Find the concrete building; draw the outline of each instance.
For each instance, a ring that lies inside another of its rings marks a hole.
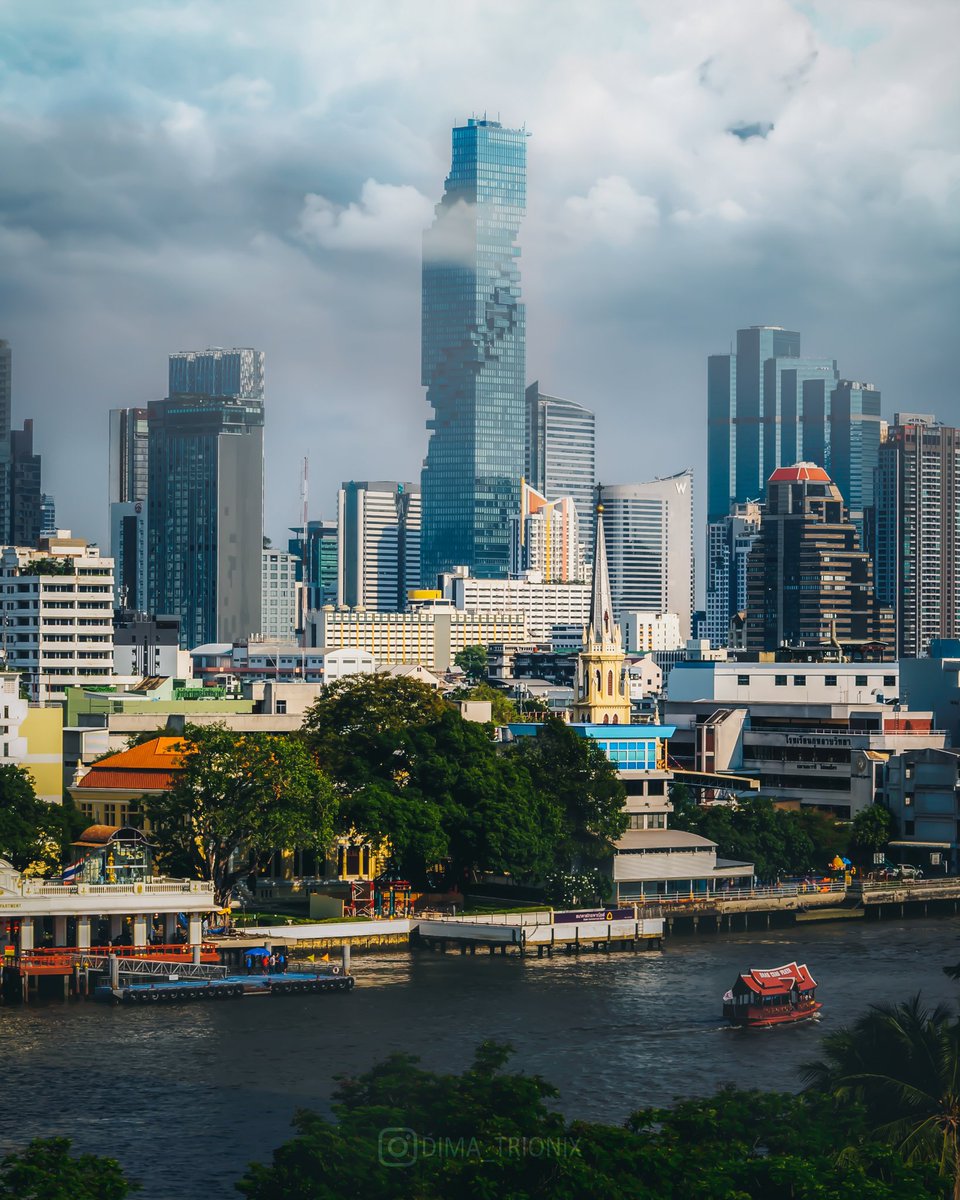
[[[41,539],[38,548],[6,546],[0,564],[0,582],[4,598],[3,647],[8,668],[21,672],[31,700],[43,705],[62,700],[67,685],[110,683],[113,671],[113,561],[82,539],[73,539],[68,531],[60,531],[56,537]]]
[[[31,775],[38,798],[51,803],[62,803],[63,711],[59,706],[43,707],[32,705],[20,695],[20,676],[18,672],[0,671],[0,763],[22,767]]]
[[[9,503],[10,525],[10,540],[13,544],[31,546],[36,545],[41,535],[42,519],[41,507],[42,493],[42,468],[40,455],[33,452],[33,420],[24,420],[23,430],[12,430],[10,434],[10,492]]]
[[[146,500],[148,484],[148,412],[146,408],[116,408],[109,411],[108,442],[108,500],[110,504]]]
[[[880,601],[894,609],[896,647],[900,657],[919,657],[927,653],[931,639],[960,638],[960,430],[938,424],[930,414],[897,414],[880,449],[877,477],[875,545],[876,589]]]
[[[642,654],[654,651],[668,651],[680,649],[684,644],[680,631],[680,622],[676,613],[666,613],[629,611],[622,614],[620,622],[624,636],[625,650],[627,654]]]
[[[305,647],[295,642],[278,642],[251,639],[237,643],[209,644],[195,648],[191,653],[195,676],[204,682],[240,685],[250,681],[317,684],[327,683],[351,674],[372,673],[376,666],[373,656],[361,650],[329,647]]]
[[[577,626],[579,646],[589,614],[590,588],[586,583],[545,582],[538,572],[528,572],[523,577],[514,579],[476,579],[469,575],[465,568],[441,577],[443,598],[451,603],[458,611],[475,615],[509,613],[525,618],[528,637],[536,641],[550,642],[554,626]]]
[[[618,621],[628,611],[648,611],[677,614],[682,638],[690,637],[694,598],[692,471],[686,470],[674,475],[645,483],[602,486],[603,521],[613,606],[613,619]]]
[[[860,549],[856,529],[848,518],[839,489],[824,469],[809,462],[776,469],[769,479],[760,530],[747,558],[747,605],[745,635],[746,649],[772,652],[785,645],[812,646],[871,641],[892,650],[893,626],[891,610],[879,606],[874,592],[871,556]]]
[[[509,611],[473,613],[458,610],[450,604],[419,605],[408,612],[380,612],[338,609],[328,606],[319,612],[309,614],[308,639],[311,645],[323,646],[327,649],[350,648],[369,651],[380,665],[418,663],[433,671],[448,671],[453,665],[456,654],[467,646],[500,643],[522,645],[530,641],[524,614]]]
[[[8,341],[0,339],[0,540],[6,542],[10,540],[10,513],[9,509],[11,448],[10,443],[10,436],[12,417],[12,350]]]
[[[906,751],[889,759],[885,766],[882,802],[896,818],[898,834],[889,845],[906,861],[921,868],[927,878],[949,873],[956,874],[960,868],[960,839],[960,755],[957,751],[927,748]]]
[[[903,705],[934,712],[936,727],[946,730],[949,746],[960,750],[960,639],[932,639],[929,644],[929,655],[921,658],[904,657],[900,662],[900,699]]]
[[[189,679],[193,664],[188,653],[179,648],[179,618],[175,616],[150,617],[145,613],[120,608],[114,615],[113,671],[117,676],[138,678],[155,677],[167,677]]]
[[[744,612],[747,606],[747,562],[750,551],[759,533],[762,513],[762,506],[754,501],[735,505],[730,515],[707,524],[707,553],[705,627],[703,635],[714,648],[726,648],[730,643],[731,621],[737,613]]]
[[[148,603],[147,532],[148,446],[148,412],[146,408],[117,408],[109,412],[108,500],[109,504],[110,553],[115,563],[115,607],[145,611]]]
[[[181,617],[181,645],[187,649],[207,641],[246,638],[261,628],[263,497],[263,352],[241,349],[171,354],[168,399],[149,403],[148,546],[148,610]]]
[[[685,662],[677,663],[669,673],[665,718],[677,728],[671,743],[671,757],[680,767],[705,772],[725,772],[756,777],[761,795],[834,813],[838,818],[849,819],[879,798],[883,765],[891,756],[913,748],[944,748],[946,735],[935,727],[932,712],[906,710],[896,703],[899,693],[899,671],[896,663],[762,662]]]
[[[848,519],[856,526],[860,548],[870,549],[865,537],[865,515],[873,509],[875,476],[878,465],[883,422],[881,416],[881,394],[874,384],[840,379],[832,391],[829,406],[829,442],[823,464],[840,491],[848,511]]]
[[[539,380],[525,388],[525,439],[524,468],[527,483],[550,501],[570,497],[576,508],[580,542],[585,550],[587,561],[592,562],[593,544],[593,516],[596,482],[596,418],[594,413],[576,402],[545,394],[540,389]]]
[[[261,635],[265,638],[287,642],[294,641],[299,627],[300,607],[298,575],[301,564],[296,555],[266,547],[262,552],[262,572]]]
[[[308,520],[305,531],[304,526],[290,527],[289,532],[293,535],[288,541],[288,551],[297,557],[300,563],[298,579],[303,584],[302,605],[299,629],[303,627],[306,612],[319,609],[328,603],[335,603],[337,598],[338,560],[338,526],[335,520]]]
[[[408,592],[420,586],[421,499],[419,486],[397,481],[351,481],[341,485],[338,495],[338,542],[337,603],[385,612],[401,611],[406,605]]]
[[[41,526],[40,537],[55,536],[57,528],[55,496],[44,492],[41,496]]]
[[[549,583],[583,582],[586,577],[584,553],[577,507],[571,496],[550,500],[524,481],[521,488],[520,515],[513,517],[510,574],[516,577],[533,570]]]

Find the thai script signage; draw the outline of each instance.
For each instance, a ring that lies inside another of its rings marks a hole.
[[[615,908],[561,912],[554,913],[554,923],[573,923],[635,919],[635,910],[631,908]]]
[[[849,737],[834,735],[787,735],[786,740],[787,745],[796,746],[851,747],[851,741]]]

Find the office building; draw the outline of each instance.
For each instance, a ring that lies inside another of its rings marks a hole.
[[[956,875],[960,866],[960,751],[935,748],[909,749],[890,758],[885,766],[881,803],[890,811],[895,820],[898,836],[889,844],[897,855],[921,869],[926,879],[942,877],[946,874]]]
[[[11,533],[9,504],[10,488],[10,466],[11,452],[10,437],[12,414],[12,353],[10,345],[6,340],[0,340],[0,541],[9,542]]]
[[[781,464],[807,459],[824,467],[830,395],[839,377],[835,360],[800,358],[800,333],[773,326],[755,326],[737,331],[736,352],[708,358],[708,455],[707,502],[709,523],[725,519],[735,504],[758,499],[763,493],[767,477]]]
[[[690,637],[694,598],[692,473],[689,469],[672,476],[656,479],[650,482],[602,487],[603,521],[614,617],[618,622],[624,613],[631,611],[676,613],[683,639]]]
[[[147,503],[145,499],[110,503],[110,544],[114,567],[115,606],[142,612],[148,608],[148,574]]]
[[[759,794],[776,800],[816,808],[847,821],[880,798],[886,761],[910,749],[943,748],[946,734],[936,728],[931,711],[912,711],[894,703],[901,692],[897,663],[835,662],[738,662],[686,660],[672,666],[663,718],[676,728],[670,743],[671,760],[684,769],[752,778],[759,783]],[[731,793],[751,794],[742,778],[730,780]]]
[[[875,475],[878,466],[881,437],[881,392],[872,384],[840,379],[831,393],[829,413],[829,444],[823,465],[839,489],[848,510],[849,518],[856,528],[861,549],[869,550],[864,534],[865,514],[873,508]],[[805,452],[802,457],[810,459]]]
[[[518,234],[525,207],[526,132],[490,120],[471,118],[466,125],[454,127],[452,164],[432,227],[424,234],[422,282],[422,379],[433,414],[426,424],[431,435],[423,468],[422,581],[432,588],[439,574],[465,564],[478,577],[496,578],[507,575],[510,552],[510,520],[519,507],[524,441],[525,316],[520,296]]]
[[[458,611],[450,604],[431,603],[416,606],[405,612],[335,609],[331,606],[310,614],[308,626],[308,645],[333,649],[348,648],[369,651],[380,665],[420,664],[431,670],[448,671],[453,666],[456,653],[469,646],[501,643],[507,645],[524,645],[530,641],[524,616],[519,613],[471,613]]]
[[[149,611],[179,615],[181,644],[186,648],[210,641],[237,640],[259,631],[261,623],[263,496],[263,353],[245,349],[171,355],[169,398],[149,403],[148,543]],[[179,392],[179,386],[208,386],[209,392]]]
[[[577,640],[578,649],[589,614],[590,588],[586,583],[564,583],[545,581],[538,572],[529,572],[524,577],[498,580],[475,579],[464,569],[441,577],[443,598],[451,602],[458,611],[476,614],[509,612],[525,617],[528,636],[537,642],[550,642],[556,625],[574,626],[578,629]]]
[[[534,381],[526,390],[524,471],[528,483],[550,501],[570,496],[576,505],[579,521],[579,539],[586,550],[588,561],[592,561],[593,521],[596,481],[596,419],[594,413],[576,402],[548,395],[540,391],[539,381]]]
[[[730,638],[730,624],[735,614],[746,611],[746,563],[751,548],[759,532],[762,509],[756,501],[735,505],[729,515],[723,519],[709,522],[707,528],[706,593],[706,607],[702,635],[715,648],[728,647]]]
[[[623,633],[624,646],[627,654],[645,654],[656,652],[680,650],[685,644],[681,636],[679,619],[676,614],[654,612],[630,611],[622,614],[620,623]]]
[[[360,606],[382,612],[398,612],[406,606],[408,592],[419,587],[420,571],[421,500],[419,487],[414,484],[394,481],[355,482],[342,483],[338,496],[338,542],[337,603],[351,607]]]
[[[184,679],[191,677],[192,665],[186,652],[179,648],[179,619],[174,616],[149,616],[145,613],[127,609],[120,609],[114,613],[114,633],[113,666],[116,675],[141,680],[161,678]]]
[[[521,510],[511,521],[512,534],[510,575],[517,576],[529,571],[537,572],[546,582],[582,582],[586,577],[581,529],[576,503],[569,495],[551,501],[525,481],[521,485]]]
[[[120,503],[146,499],[148,480],[148,412],[146,408],[118,408],[110,410],[109,417],[108,488],[109,503]]]
[[[10,523],[10,540],[14,545],[35,546],[39,540],[42,525],[41,502],[41,457],[33,452],[33,420],[24,420],[23,430],[11,430],[9,471],[10,489],[8,508]]]
[[[878,642],[892,654],[893,628],[891,611],[878,604],[874,591],[871,557],[860,548],[856,529],[848,519],[840,491],[823,468],[806,462],[778,469],[770,476],[760,530],[747,559],[747,607],[745,639],[747,649],[773,651],[785,645],[820,646],[830,644]]]
[[[55,536],[57,528],[55,496],[42,492],[40,509],[41,513],[41,528],[40,533],[42,537]]]
[[[265,547],[262,552],[262,574],[261,635],[265,638],[289,643],[295,639],[299,625],[301,609],[299,592],[302,585],[298,583],[299,559],[292,553]]]
[[[4,597],[3,646],[8,669],[21,672],[31,700],[41,704],[62,701],[67,685],[109,684],[113,669],[113,562],[96,548],[62,530],[56,537],[43,539],[34,547],[7,546],[3,551],[0,574]]]
[[[876,586],[880,600],[894,608],[897,653],[904,658],[925,655],[933,639],[960,638],[960,430],[939,424],[930,414],[897,414],[880,449],[877,477],[875,546]]]
[[[337,595],[338,559],[338,528],[336,520],[308,520],[305,531],[303,526],[291,527],[289,531],[293,536],[288,541],[288,552],[296,556],[299,561],[298,579],[303,585],[302,603],[304,612],[319,608],[328,603],[335,603]]]

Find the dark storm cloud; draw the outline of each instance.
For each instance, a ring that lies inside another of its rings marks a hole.
[[[144,0],[124,6],[79,0],[68,7],[42,2],[0,14],[0,331],[15,345],[15,417],[32,416],[61,519],[84,533],[103,534],[106,410],[163,395],[168,351],[211,344],[262,346],[268,353],[267,531],[276,538],[297,519],[299,458],[311,454],[312,512],[331,514],[334,487],[347,477],[415,478],[424,452],[426,408],[419,382],[419,244],[448,170],[449,124],[482,110],[532,129],[521,270],[528,309],[528,377],[598,408],[603,478],[636,479],[702,462],[705,355],[726,348],[738,325],[777,322],[803,330],[805,350],[838,358],[842,373],[878,383],[887,407],[932,409],[960,421],[953,380],[957,231],[957,84],[951,59],[959,15],[946,1],[913,6],[880,1],[798,9],[781,0],[611,1],[601,8],[571,0],[331,4]]]

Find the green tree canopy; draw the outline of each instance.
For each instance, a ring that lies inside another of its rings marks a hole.
[[[954,1200],[960,1200],[960,1023],[943,1005],[928,1010],[917,996],[905,1003],[875,1005],[851,1026],[827,1035],[823,1044],[825,1059],[806,1068],[806,1079],[812,1088],[833,1095],[840,1104],[857,1103],[865,1109],[867,1127],[876,1138],[890,1143],[907,1163],[932,1166],[949,1185]]]
[[[454,656],[454,664],[461,669],[471,681],[478,682],[487,678],[488,672],[488,664],[487,647],[478,644],[465,647]]]
[[[861,810],[854,819],[851,836],[851,846],[858,860],[865,864],[870,862],[874,853],[884,850],[894,834],[894,820],[890,811],[882,805],[874,803]]]
[[[90,1154],[72,1155],[70,1141],[62,1138],[32,1140],[23,1152],[9,1154],[0,1160],[0,1200],[121,1200],[140,1189],[139,1184],[126,1179],[123,1170],[115,1160]]]
[[[598,1196],[618,1200],[764,1200],[778,1195],[793,1200],[942,1200],[933,1173],[905,1165],[889,1148],[865,1136],[861,1112],[854,1106],[840,1113],[824,1098],[725,1090],[710,1098],[684,1101],[672,1108],[642,1110],[621,1126],[566,1119],[555,1110],[557,1091],[542,1078],[504,1071],[509,1048],[484,1042],[467,1071],[447,1076],[422,1070],[413,1057],[397,1055],[355,1079],[342,1081],[334,1099],[333,1121],[303,1110],[295,1117],[296,1136],[275,1151],[271,1164],[252,1164],[236,1187],[249,1200],[391,1200],[402,1195],[424,1200],[496,1200],[502,1196],[515,1200],[578,1200]],[[838,1153],[853,1144],[856,1152],[838,1160]]]
[[[163,861],[173,869],[186,870],[213,882],[218,903],[225,904],[233,885],[244,871],[233,858],[248,851],[261,861],[277,850],[297,847],[326,850],[332,843],[336,800],[332,786],[301,741],[259,733],[238,734],[218,725],[206,727],[188,726],[184,736],[182,766],[169,792],[146,798],[144,804]]]
[[[33,781],[28,771],[14,764],[1,764],[0,769],[0,857],[7,858],[18,871],[32,870],[42,874],[59,870],[64,849],[74,831],[72,803],[64,806],[49,803],[36,797]]]
[[[448,698],[452,701],[466,700],[489,701],[491,705],[491,713],[492,721],[495,725],[502,726],[519,721],[519,714],[515,703],[501,690],[485,682],[481,682],[475,686],[458,690],[450,694]]]

